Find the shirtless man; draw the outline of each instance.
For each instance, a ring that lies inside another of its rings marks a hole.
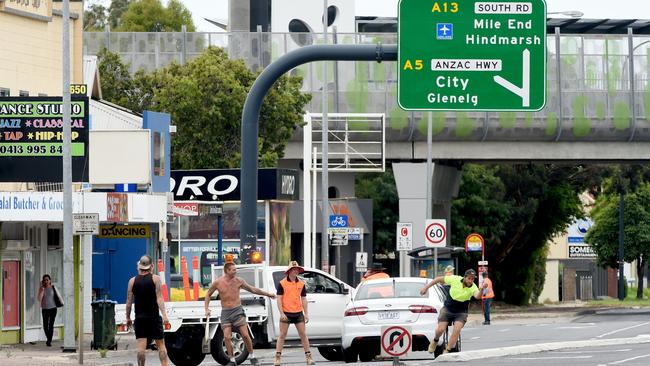
[[[223,267],[224,274],[213,282],[207,292],[205,298],[205,311],[206,317],[210,317],[209,305],[212,294],[217,290],[219,294],[222,308],[221,317],[221,325],[224,336],[224,340],[230,361],[226,366],[236,366],[231,337],[233,326],[238,328],[240,333],[244,340],[249,356],[252,365],[258,366],[259,362],[253,353],[253,349],[252,340],[248,332],[247,320],[240,299],[240,289],[243,289],[251,293],[269,297],[275,299],[276,295],[257,288],[250,285],[243,279],[236,276],[236,268],[235,264],[231,262],[227,262]]]

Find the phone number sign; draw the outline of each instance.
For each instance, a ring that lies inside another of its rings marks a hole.
[[[0,177],[0,181],[11,182],[51,182],[62,181],[63,134],[62,97],[0,97]],[[72,177],[74,182],[83,182],[88,180],[87,162],[89,121],[88,100],[87,96],[71,96],[71,135]]]

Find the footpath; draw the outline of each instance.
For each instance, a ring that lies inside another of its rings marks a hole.
[[[525,324],[540,322],[559,322],[585,315],[604,313],[615,315],[619,311],[629,311],[634,308],[608,307],[593,307],[581,302],[564,304],[518,307],[497,305],[492,307],[492,319],[500,323]],[[45,342],[35,342],[31,344],[5,345],[0,346],[0,365],[5,366],[23,365],[36,366],[58,366],[79,364],[77,353],[65,353],[61,351],[62,341],[53,341],[52,347],[46,347]],[[93,336],[88,333],[85,337],[84,352],[84,365],[101,366],[131,366],[136,364],[135,359],[136,342],[133,334],[115,336],[119,350],[102,352],[95,350],[90,350],[90,340]],[[483,320],[480,307],[474,306],[470,311],[470,315],[468,319],[468,327],[480,326]],[[153,356],[157,361],[157,352],[147,351],[148,358]],[[463,352],[449,357],[461,359],[462,355],[470,352]],[[650,308],[642,308],[638,310],[645,313],[650,313]],[[531,345],[532,349],[536,350],[535,345]],[[267,350],[260,350],[262,354]]]

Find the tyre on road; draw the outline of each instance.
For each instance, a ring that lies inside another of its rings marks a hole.
[[[179,329],[179,331],[175,333],[165,333],[165,345],[167,349],[167,353],[170,360],[175,366],[198,366],[204,360],[205,355],[202,351],[202,330],[190,327],[189,327]]]
[[[343,349],[343,359],[345,363],[350,363],[357,362],[358,354],[355,348],[353,347],[349,347],[351,348]]]
[[[341,347],[335,346],[321,346],[317,348],[319,352],[322,357],[329,361],[342,361],[343,359],[343,352]]]
[[[228,356],[224,340],[224,334],[220,326],[215,335],[211,341],[210,347],[212,356],[215,361],[222,365],[226,365],[229,361],[229,356]],[[231,337],[235,359],[237,364],[243,363],[247,358],[249,354],[247,348],[246,350],[244,339],[237,329],[233,329]]]
[[[376,355],[375,350],[371,348],[369,349],[365,349],[359,350],[359,360],[362,362],[369,362],[373,361]]]

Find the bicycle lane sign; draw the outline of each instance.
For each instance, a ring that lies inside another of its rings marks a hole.
[[[381,356],[386,357],[395,357],[406,356],[411,349],[412,344],[411,327],[393,326],[383,326],[381,334]]]
[[[330,227],[348,227],[348,215],[330,215],[329,218]]]

